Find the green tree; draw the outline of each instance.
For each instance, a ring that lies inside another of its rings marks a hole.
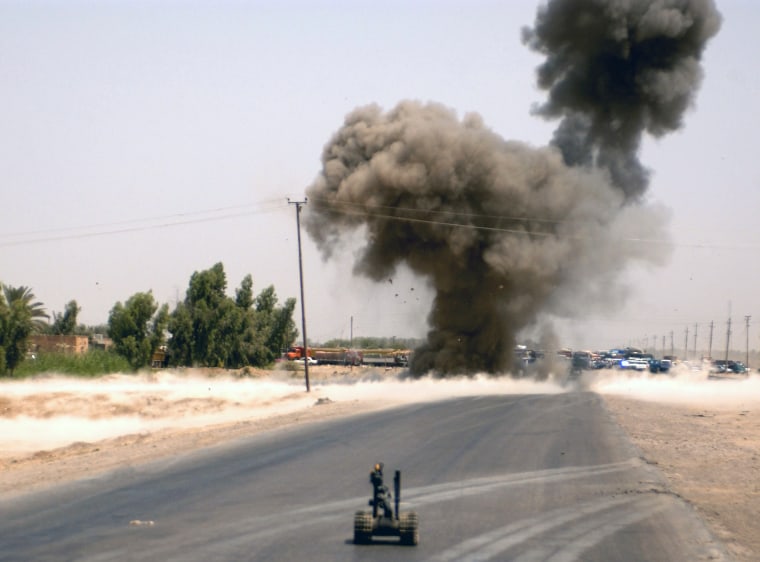
[[[170,316],[168,323],[168,331],[172,334],[168,344],[169,352],[169,360],[172,365],[195,366],[193,355],[194,344],[193,331],[193,322],[191,308],[187,302],[179,302]]]
[[[72,300],[66,305],[63,313],[59,313],[53,312],[53,323],[51,328],[51,332],[56,335],[73,335],[77,328],[77,317],[81,309],[75,300]]]
[[[2,295],[0,309],[0,347],[3,357],[1,366],[3,374],[7,372],[12,376],[15,369],[24,359],[26,354],[28,337],[34,333],[44,331],[47,325],[44,319],[49,319],[42,303],[35,300],[35,297],[30,288],[22,286],[16,288],[6,285],[2,285]]]
[[[243,278],[240,288],[236,292],[235,302],[238,307],[244,310],[250,309],[253,305],[254,300],[253,295],[253,283],[251,275],[249,274]]]
[[[0,374],[6,374],[6,365],[5,342],[6,338],[5,335],[9,321],[10,311],[0,289]],[[2,284],[0,284],[0,288],[2,288]]]
[[[224,359],[219,348],[219,336],[221,308],[226,298],[226,276],[222,263],[217,263],[210,269],[192,274],[184,302],[179,304],[170,317],[168,328],[172,336],[169,342],[170,360],[172,364],[190,366],[222,366]]]
[[[108,335],[113,341],[116,352],[126,358],[134,369],[138,369],[149,364],[153,351],[164,343],[164,331],[168,322],[168,305],[163,305],[160,310],[150,291],[135,294],[127,300],[125,304],[117,302],[110,312],[108,322]]]
[[[274,287],[270,285],[266,288],[256,297],[255,304],[259,329],[265,336],[264,345],[267,351],[268,363],[281,355],[282,350],[288,348],[298,336],[298,331],[293,320],[293,314],[297,300],[289,298],[282,307],[277,307],[278,299]]]
[[[208,270],[194,273],[191,277],[185,300],[179,304],[169,318],[168,330],[172,334],[169,343],[170,361],[175,365],[238,368],[250,365],[261,366],[271,363],[279,354],[282,347],[287,345],[296,337],[291,335],[295,327],[291,317],[295,302],[289,302],[281,309],[277,307],[277,298],[272,287],[267,288],[258,296],[254,298],[252,277],[246,274],[233,299],[225,295],[227,284],[223,266],[219,263]],[[283,344],[281,340],[293,337]]]

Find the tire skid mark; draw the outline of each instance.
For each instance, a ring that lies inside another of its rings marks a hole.
[[[625,461],[601,465],[570,467],[559,469],[549,469],[498,476],[473,479],[408,489],[404,494],[407,500],[417,506],[449,500],[464,496],[483,494],[506,487],[517,486],[542,482],[546,483],[577,479],[624,471],[636,468],[644,465],[639,458],[632,458]]]
[[[418,487],[408,488],[404,491],[402,505],[422,506],[467,496],[486,494],[501,488],[546,482],[556,482],[574,479],[578,479],[634,469],[645,464],[638,458],[631,458],[621,462],[598,465],[565,467],[560,469],[550,469],[470,479]],[[266,526],[272,524],[281,529],[283,515],[289,518],[314,515],[329,516],[334,512],[341,514],[348,509],[366,505],[366,495],[361,497],[308,506],[262,517],[254,517],[246,524]]]
[[[580,559],[583,552],[595,546],[607,537],[628,526],[654,515],[668,507],[665,499],[661,497],[651,497],[644,499],[634,500],[622,510],[589,519],[583,520],[580,524],[572,526],[565,530],[555,533],[539,546],[515,558],[515,562],[536,562],[540,561],[565,562],[574,562]]]
[[[624,496],[601,499],[573,506],[560,508],[534,517],[521,520],[469,539],[452,547],[430,559],[431,562],[447,562],[465,559],[471,561],[490,560],[495,558],[504,559],[500,555],[507,550],[561,526],[580,520],[582,526],[592,525],[597,527],[609,520],[611,512],[622,507],[626,507],[626,512],[640,503],[647,504],[647,499]],[[537,551],[536,557],[525,558],[525,562],[529,560],[543,560],[555,549],[553,543],[543,555]]]
[[[631,458],[624,461],[599,465],[577,466],[498,475],[409,488],[403,494],[402,507],[414,508],[464,497],[486,494],[505,488],[516,486],[531,485],[541,482],[556,482],[593,477],[605,474],[630,470],[644,465],[640,458]],[[223,541],[226,546],[243,545],[275,536],[290,533],[311,525],[329,524],[346,518],[346,514],[366,507],[367,496],[357,497],[273,513],[265,516],[255,515],[238,521],[238,525],[224,533],[215,535],[213,542]],[[208,536],[188,537],[185,544],[201,552],[208,547],[213,554],[213,545],[209,545]],[[172,551],[153,551],[152,555],[165,557],[171,559]],[[576,514],[578,509],[574,507],[570,510]],[[457,558],[446,558],[451,561]]]
[[[652,516],[666,509],[669,501],[663,496],[648,498],[651,500],[640,506],[638,512],[629,512],[621,513],[617,517],[603,522],[595,528],[587,530],[574,539],[563,545],[561,550],[547,560],[553,562],[571,562],[581,559],[581,554],[596,545],[609,536],[630,525]]]

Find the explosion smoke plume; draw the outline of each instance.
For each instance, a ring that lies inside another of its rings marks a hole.
[[[326,258],[357,229],[363,228],[367,242],[356,262],[354,271],[377,281],[387,280],[401,263],[429,281],[435,292],[427,341],[414,355],[411,370],[416,373],[503,373],[509,371],[516,335],[544,313],[569,314],[580,303],[607,303],[621,295],[617,280],[622,264],[634,259],[662,260],[662,249],[630,242],[641,230],[627,231],[635,224],[651,238],[663,238],[661,212],[625,203],[641,193],[647,180],[635,156],[643,130],[659,134],[680,124],[680,115],[692,99],[686,88],[672,92],[671,103],[651,101],[671,75],[661,65],[648,69],[642,56],[626,59],[624,49],[609,47],[617,36],[624,43],[638,37],[667,46],[673,75],[681,76],[687,68],[698,78],[694,48],[685,48],[699,37],[706,40],[712,33],[678,33],[690,19],[692,28],[717,31],[718,17],[709,1],[677,2],[556,1],[540,11],[536,30],[523,32],[529,44],[549,57],[540,72],[541,84],[554,89],[542,114],[566,116],[553,147],[538,149],[500,138],[471,113],[460,121],[453,111],[439,105],[405,101],[387,113],[372,105],[354,110],[324,149],[322,172],[307,192],[310,201],[303,223]],[[631,68],[596,76],[616,94],[608,99],[599,92],[584,102],[575,94],[563,110],[565,82],[600,56],[594,46],[618,53],[617,66]],[[655,17],[643,5],[671,6],[672,25],[647,25]],[[605,10],[628,24],[614,33],[590,16]],[[577,150],[574,157],[559,139],[568,134]],[[577,31],[554,38],[563,24]],[[625,17],[623,6],[640,17]]]
[[[680,127],[685,110],[691,105],[702,77],[699,61],[708,40],[718,32],[721,20],[712,0],[556,0],[540,8],[534,29],[523,29],[523,40],[532,49],[547,57],[538,70],[538,85],[549,92],[549,100],[537,110],[539,114],[549,118],[563,118],[552,142],[561,149],[567,165],[595,165],[609,170],[613,183],[625,192],[627,198],[635,199],[642,195],[648,184],[648,172],[638,160],[637,153],[643,132],[661,136]]]

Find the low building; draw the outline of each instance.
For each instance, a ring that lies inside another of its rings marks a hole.
[[[111,338],[109,338],[103,334],[97,333],[91,337],[90,346],[95,349],[108,350],[113,347],[113,342]]]
[[[89,344],[87,336],[69,335],[31,335],[28,340],[28,345],[29,351],[35,352],[52,353],[64,353],[83,354],[87,352]]]

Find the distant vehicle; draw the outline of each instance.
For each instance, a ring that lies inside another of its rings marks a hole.
[[[655,373],[668,373],[673,363],[668,359],[651,359],[649,362],[649,368],[650,372]]]
[[[339,348],[308,348],[308,353],[304,353],[304,346],[291,346],[283,355],[284,358],[290,360],[303,360],[304,355],[313,358],[321,364],[346,365],[353,365],[357,366],[363,364],[363,355],[361,351],[351,349]]]
[[[644,371],[649,370],[649,361],[645,359],[638,358],[621,359],[618,364],[619,368],[625,370],[629,370]]]
[[[749,373],[746,367],[742,362],[730,360],[714,360],[711,365],[710,369],[710,373],[717,374],[725,373],[734,374],[740,374],[745,375]]]
[[[307,364],[309,365],[316,365],[319,363],[318,360],[310,356],[309,357],[303,358],[298,361],[303,362],[309,363]]]
[[[741,362],[730,362],[728,369],[732,372],[738,374],[748,374],[748,371],[745,365]]]
[[[576,351],[572,353],[571,365],[573,369],[580,370],[588,370],[592,368],[593,356],[591,352],[587,351]]]

